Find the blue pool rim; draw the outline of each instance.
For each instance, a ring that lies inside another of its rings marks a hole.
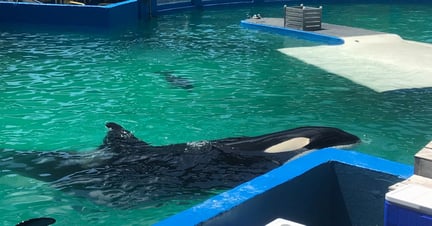
[[[344,44],[344,40],[339,37],[321,34],[313,32],[299,30],[282,27],[274,26],[265,24],[261,24],[245,21],[247,20],[241,20],[241,26],[245,28],[251,29],[255,29],[263,31],[275,33],[292,37],[311,41],[328,45],[340,45]]]
[[[325,163],[333,162],[337,162],[386,174],[394,175],[404,180],[413,175],[413,166],[395,162],[353,151],[342,150],[333,148],[327,148],[318,150],[290,162],[267,173],[207,200],[200,204],[162,221],[154,225],[160,226],[177,225],[197,225],[233,208],[248,200],[273,188],[303,174],[313,168]]]

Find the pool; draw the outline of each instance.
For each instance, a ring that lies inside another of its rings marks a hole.
[[[248,15],[259,13],[264,16],[278,17],[281,12],[280,5],[233,7],[221,10],[187,11],[162,16],[122,32],[80,32],[46,28],[0,27],[0,66],[2,70],[0,86],[0,148],[49,151],[56,150],[92,150],[101,143],[106,131],[103,124],[108,121],[116,121],[133,131],[137,137],[156,145],[246,135],[256,135],[306,125],[321,125],[337,127],[359,136],[364,142],[355,149],[361,152],[408,164],[414,163],[412,155],[431,140],[432,89],[403,90],[379,93],[281,54],[277,49],[285,47],[312,46],[316,43],[241,28],[239,22]],[[85,200],[56,191],[44,183],[12,174],[0,177],[0,207],[3,225],[10,225],[27,218],[49,215],[57,219],[59,225],[149,225],[206,199],[210,194],[197,194],[197,200],[183,200],[180,196],[167,203],[156,203],[133,209],[117,209],[100,206]],[[372,29],[399,34],[406,39],[432,43],[432,29],[427,21],[432,9],[431,4],[324,4],[324,22]],[[192,82],[195,88],[188,90],[171,86],[158,72],[169,71]]]

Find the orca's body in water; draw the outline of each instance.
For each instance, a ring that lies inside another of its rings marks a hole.
[[[153,146],[137,138],[130,132],[119,125],[113,122],[105,124],[109,130],[102,144],[97,150],[89,152],[49,152],[2,150],[0,162],[1,174],[10,173],[16,173],[48,182],[56,188],[72,194],[88,198],[97,203],[114,207],[127,208],[169,200],[175,197],[190,197],[205,193],[210,189],[224,189],[233,187],[280,166],[288,160],[308,150],[330,147],[356,144],[360,141],[358,137],[338,129],[329,127],[302,127],[255,137],[239,137],[216,140],[185,143],[162,146]]]
[[[179,75],[174,75],[173,72],[169,71],[162,71],[157,73],[161,74],[160,75],[164,76],[164,78],[171,86],[184,89],[187,90],[193,89],[194,87],[194,86],[190,80],[184,77],[178,76]]]

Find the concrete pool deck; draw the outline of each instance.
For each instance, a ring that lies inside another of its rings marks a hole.
[[[330,37],[339,38],[343,40],[339,45],[333,44],[308,47],[282,48],[278,50],[287,55],[298,59],[308,64],[313,65],[329,72],[346,78],[356,83],[367,87],[377,92],[383,92],[404,89],[425,88],[432,87],[432,48],[432,44],[405,40],[398,35],[344,26],[323,23],[322,30],[310,32],[302,31],[297,31],[314,35],[322,35],[325,37]],[[283,27],[283,18],[264,18],[262,19],[250,19],[242,22],[250,25],[265,26],[281,29],[288,29]]]

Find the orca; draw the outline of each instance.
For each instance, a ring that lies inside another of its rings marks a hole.
[[[146,205],[158,205],[173,198],[183,197],[186,201],[189,197],[206,196],[207,192],[216,189],[229,189],[278,167],[294,157],[306,151],[328,147],[359,144],[360,139],[356,136],[336,128],[311,126],[291,129],[259,136],[247,137],[248,136],[158,146],[154,146],[140,139],[117,123],[110,122],[106,124],[108,131],[101,145],[94,151],[79,152],[65,151],[17,151],[9,149],[4,149],[1,154],[0,164],[1,174],[14,173],[48,182],[55,188],[71,194],[87,198],[98,204],[121,208],[130,208]]]
[[[174,87],[181,88],[187,90],[193,89],[194,87],[191,81],[183,77],[175,75],[170,71],[162,71],[157,73],[164,76],[164,79]]]

